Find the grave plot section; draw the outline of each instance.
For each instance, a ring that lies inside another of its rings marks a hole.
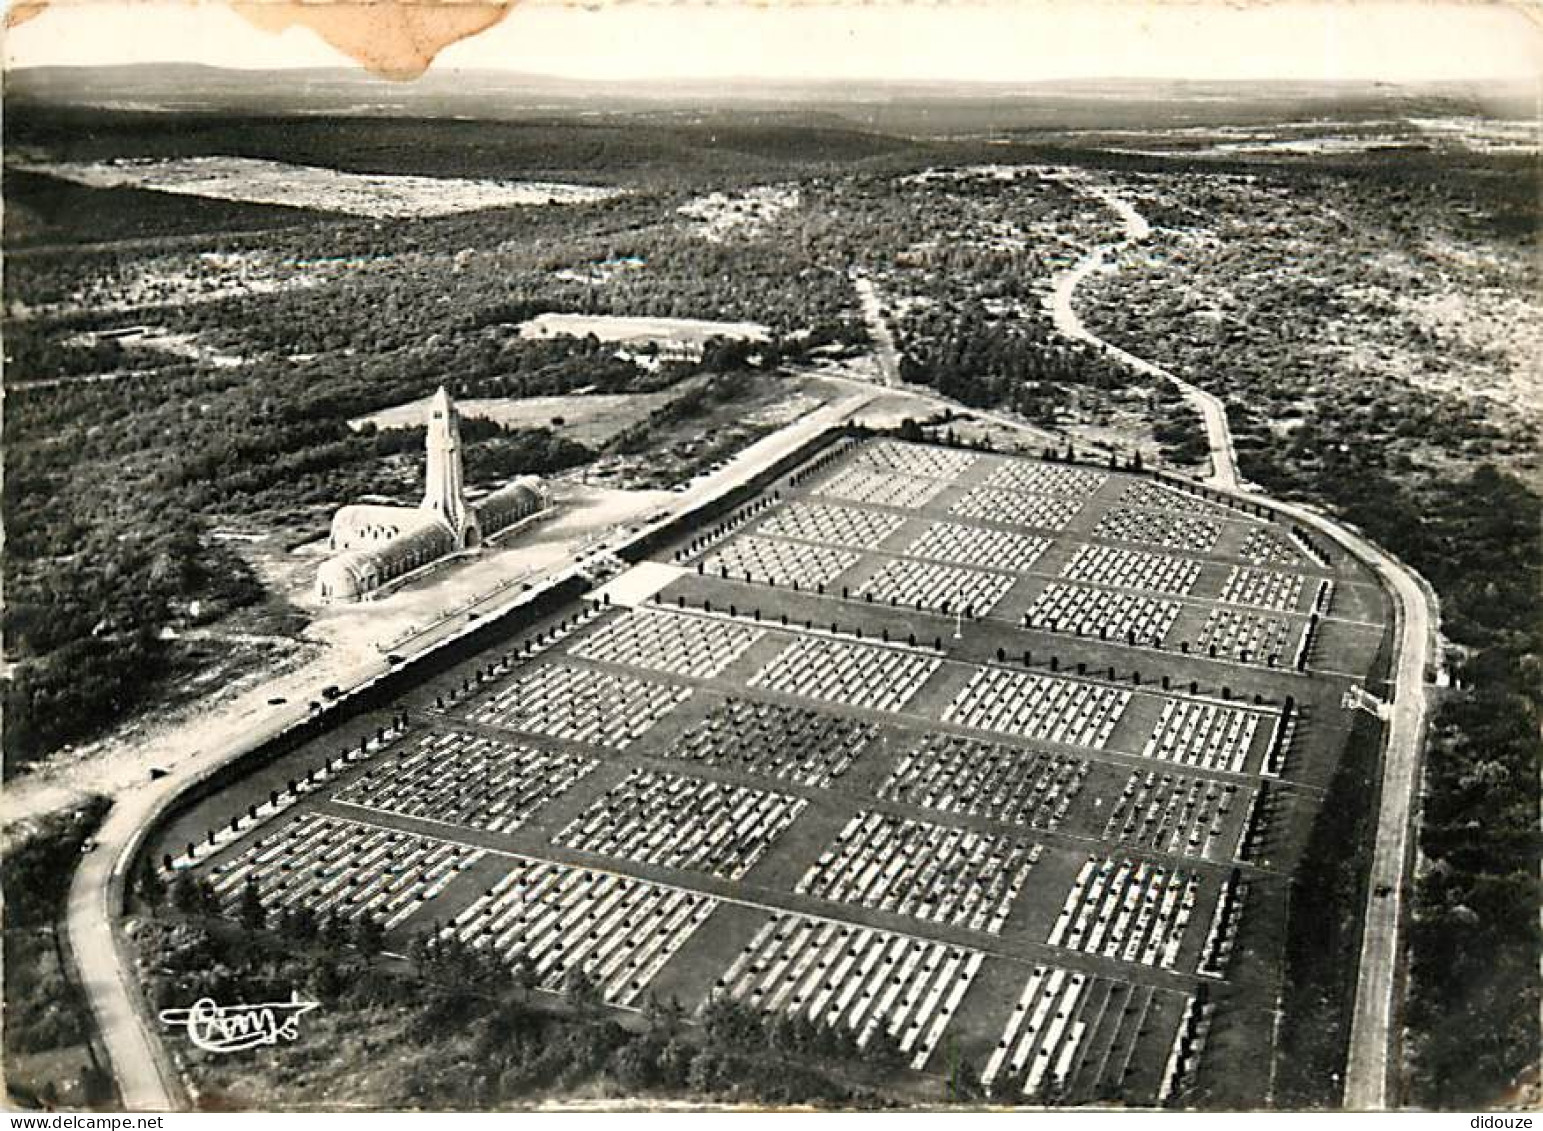
[[[1189,594],[1201,574],[1202,562],[1197,559],[1083,543],[1062,569],[1061,576],[1069,580],[1087,582],[1120,588],[1173,594],[1181,596]]]
[[[1256,732],[1263,721],[1275,717],[1256,710],[1230,707],[1207,701],[1169,698],[1164,702],[1159,719],[1142,752],[1145,757],[1206,769],[1242,773]]]
[[[702,724],[688,732],[662,752],[665,756],[782,779],[805,786],[828,787],[841,776],[878,733],[874,725],[814,709],[730,697],[711,711]]]
[[[1023,985],[997,1044],[985,1066],[981,1080],[993,1098],[1008,1103],[1024,1097],[1048,1098],[1051,1094],[1078,1101],[1120,1094],[1133,1053],[1147,1025],[1157,990],[1049,965],[1036,965]]]
[[[1218,860],[1230,857],[1233,845],[1225,838],[1231,812],[1246,810],[1254,794],[1253,788],[1232,783],[1154,771],[1136,771],[1131,774],[1120,796],[1113,801],[1101,839],[1168,853]]]
[[[1107,473],[1090,469],[1014,460],[999,465],[984,481],[984,486],[1032,494],[1064,495],[1078,497],[1092,496],[1108,479]]]
[[[990,487],[980,486],[971,490],[950,507],[950,513],[960,516],[1011,525],[1052,530],[1062,530],[1081,509],[1084,500],[1053,495],[1036,495]]]
[[[875,441],[858,447],[853,460],[880,469],[912,476],[952,481],[973,465],[979,457],[974,453],[963,450],[890,441]]]
[[[1278,661],[1291,659],[1287,649],[1294,631],[1290,622],[1283,617],[1223,607],[1211,610],[1196,636],[1196,646],[1203,653],[1247,662],[1264,663],[1272,656]]]
[[[1162,548],[1202,554],[1212,552],[1223,530],[1219,522],[1209,518],[1174,513],[1140,510],[1116,507],[1109,510],[1100,519],[1092,532],[1094,536],[1122,542],[1154,545]]]
[[[1092,764],[1083,758],[1002,745],[954,735],[930,733],[916,737],[914,746],[903,755],[879,791],[880,799],[948,812],[979,816],[1052,831],[1060,825],[1080,792]]]
[[[1089,857],[1077,874],[1047,940],[1049,944],[1130,963],[1174,969],[1199,893],[1200,880],[1197,873],[1119,857]]]
[[[1141,646],[1160,646],[1183,609],[1179,602],[1133,593],[1053,582],[1043,589],[1025,615],[1028,627],[1079,635],[1088,635]]]
[[[703,679],[717,676],[764,634],[762,630],[736,622],[717,618],[676,614],[650,609],[632,611],[608,623],[570,648],[570,653],[578,657]]]
[[[931,524],[902,551],[906,556],[965,565],[976,565],[1020,572],[1027,572],[1051,544],[1050,539],[993,528],[946,522],[937,522]]]
[[[1293,612],[1299,605],[1304,579],[1302,575],[1255,567],[1232,567],[1222,589],[1219,600],[1229,604],[1249,606],[1281,612]]]
[[[313,813],[303,813],[276,831],[253,840],[240,855],[209,867],[209,876],[227,914],[236,914],[246,883],[255,884],[263,905],[270,916],[284,910],[302,908],[319,917],[332,913],[351,920],[369,915],[387,930],[394,929],[444,890],[455,876],[481,859],[482,851],[446,842]]]
[[[861,560],[858,554],[830,546],[748,535],[736,539],[703,562],[703,572],[709,575],[727,575],[734,579],[747,578],[772,584],[795,582],[809,588],[828,583]]]
[[[1021,839],[916,821],[876,812],[859,811],[799,882],[796,891],[832,901],[850,903],[943,924],[999,934],[1029,872],[1042,853],[1042,847]]]
[[[980,952],[888,932],[779,912],[773,915],[718,982],[719,991],[740,1002],[768,1012],[799,1016],[856,1033],[859,1047],[865,1049],[876,1039],[892,1041],[918,1071],[925,1066],[986,957]]]
[[[523,732],[620,749],[626,748],[692,693],[687,687],[558,663],[527,669],[498,688],[472,710],[471,717],[476,721]]]
[[[841,470],[813,489],[812,493],[827,497],[904,509],[918,509],[929,502],[947,486],[946,481],[872,470],[863,467],[851,466]]]
[[[807,804],[802,798],[669,773],[634,768],[624,781],[613,787],[553,838],[554,843],[578,850],[664,867],[705,872],[730,880],[741,878]]]
[[[467,733],[425,735],[414,747],[365,771],[334,796],[336,802],[422,819],[503,833],[521,825],[531,814],[562,793],[600,764],[596,759],[570,752],[550,751]]]
[[[878,602],[951,613],[962,610],[976,616],[986,615],[1014,585],[1014,578],[1009,574],[944,565],[907,558],[885,560],[877,571],[855,591],[859,597],[869,595]]]
[[[1240,546],[1237,556],[1252,565],[1261,566],[1271,565],[1292,567],[1304,564],[1302,554],[1287,536],[1270,529],[1260,528],[1250,532]]]
[[[1044,676],[1002,668],[980,667],[943,713],[943,721],[979,729],[990,730],[1038,741],[1048,741],[1103,749],[1131,698],[1131,692],[1120,687]]]
[[[942,662],[938,657],[893,646],[862,645],[813,636],[801,636],[789,645],[749,681],[750,686],[867,709],[898,711],[911,699]]]
[[[1139,509],[1161,510],[1185,514],[1215,514],[1224,512],[1224,508],[1210,501],[1165,485],[1145,480],[1138,480],[1127,487],[1119,498],[1119,505]]]
[[[718,905],[710,896],[606,873],[517,857],[512,870],[451,921],[441,934],[480,947],[489,947],[511,966],[520,961],[533,970],[540,988],[559,992],[569,969],[583,969],[593,978],[605,1001],[623,1007],[637,1005],[647,987],[673,955]]]
[[[795,502],[779,508],[756,529],[756,534],[795,539],[831,545],[867,549],[879,545],[905,522],[904,517],[893,513],[832,505]]]

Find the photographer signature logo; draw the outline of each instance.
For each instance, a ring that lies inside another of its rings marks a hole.
[[[162,1010],[159,1015],[161,1022],[171,1028],[185,1028],[192,1045],[213,1053],[231,1053],[283,1041],[292,1042],[299,1038],[299,1017],[320,1007],[318,1002],[303,1000],[293,993],[289,1002],[221,1006],[210,998],[199,999],[191,1007]]]

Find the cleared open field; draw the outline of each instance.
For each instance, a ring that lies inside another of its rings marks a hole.
[[[594,202],[617,195],[617,189],[564,183],[522,182],[376,174],[360,174],[307,165],[233,156],[123,159],[106,162],[59,162],[25,168],[93,188],[123,187],[246,203],[279,205],[376,218],[428,217],[502,207]]]
[[[600,341],[634,343],[679,343],[697,346],[714,337],[755,340],[766,340],[768,329],[759,323],[661,317],[592,315],[572,313],[546,313],[520,325],[521,336],[529,338],[545,338],[563,335],[578,337],[593,335]]]
[[[457,408],[462,416],[486,419],[510,428],[550,428],[577,442],[597,447],[679,395],[676,390],[653,393],[577,395],[516,398],[473,398],[457,401]],[[429,398],[423,398],[350,420],[350,426],[357,429],[368,422],[381,429],[421,427]]]
[[[674,995],[693,1012],[713,994],[850,1029],[861,1042],[892,1041],[908,1071],[942,1075],[964,1062],[998,1100],[1156,1104],[1183,1100],[1217,1021],[1260,1068],[1238,1087],[1259,1101],[1268,1085],[1278,950],[1264,943],[1282,917],[1289,878],[1352,722],[1339,699],[1373,664],[1381,630],[1359,597],[1343,620],[1335,601],[1371,584],[1354,565],[1254,516],[1124,472],[873,440],[766,487],[766,506],[709,545],[668,544],[653,556],[678,568],[675,579],[635,608],[592,601],[435,679],[404,702],[406,728],[368,718],[197,807],[164,836],[161,852],[219,875],[225,892],[254,877],[265,896],[381,915],[395,944],[431,928],[534,964],[540,984],[556,987],[575,964],[590,972],[613,1007],[635,1009],[648,993]],[[1274,625],[1286,634],[1277,652],[1255,642]]]

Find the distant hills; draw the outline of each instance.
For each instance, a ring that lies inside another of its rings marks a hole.
[[[627,114],[710,121],[716,111],[780,113],[889,132],[935,135],[1077,129],[1114,129],[1253,124],[1318,119],[1357,121],[1412,117],[1470,116],[1528,118],[1535,114],[1535,91],[1519,85],[1268,82],[1196,82],[1132,79],[1038,83],[798,82],[790,81],[600,82],[487,70],[434,70],[412,82],[391,82],[354,69],[235,70],[188,64],[143,64],[105,67],[44,67],[13,70],[5,74],[5,96],[13,113],[35,103],[158,113],[220,113],[504,119],[549,116]]]

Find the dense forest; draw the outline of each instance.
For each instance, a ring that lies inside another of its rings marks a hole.
[[[900,367],[904,379],[929,386],[962,403],[977,407],[1009,407],[1042,424],[1053,425],[1058,418],[1056,410],[1068,401],[1067,386],[1082,385],[1103,389],[1129,388],[1139,380],[1101,355],[1055,340],[1048,327],[991,317],[979,308],[935,315],[914,327]]]
[[[1537,956],[1543,948],[1539,927],[1539,774],[1543,761],[1543,603],[1536,580],[1543,572],[1543,499],[1493,467],[1482,466],[1470,475],[1437,489],[1412,493],[1374,475],[1349,507],[1375,539],[1401,553],[1441,595],[1443,632],[1461,651],[1453,670],[1460,689],[1444,698],[1430,725],[1420,825],[1421,866],[1415,894],[1408,1024],[1413,1033],[1414,1100],[1425,1106],[1464,1109],[1493,1104],[1537,1063],[1539,1000]]]
[[[111,1085],[89,1046],[92,1022],[85,998],[64,964],[64,951],[59,932],[69,889],[67,878],[72,874],[84,846],[104,817],[111,803],[105,797],[91,796],[75,807],[54,812],[29,825],[10,827],[0,870],[6,901],[3,937],[6,1077],[7,1097],[30,1106],[64,1104],[83,1106],[106,1099]]]

